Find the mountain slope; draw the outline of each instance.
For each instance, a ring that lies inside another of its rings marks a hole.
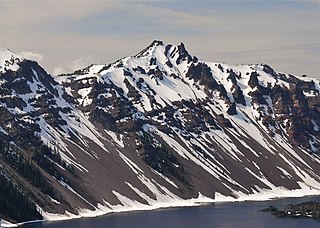
[[[29,196],[41,208],[48,213],[88,213],[92,209],[98,214],[123,208],[152,208],[158,205],[166,206],[185,203],[189,199],[204,196],[200,201],[207,201],[221,195],[237,198],[251,197],[268,192],[270,196],[289,194],[289,190],[300,190],[300,194],[320,193],[320,166],[319,162],[320,142],[320,101],[319,97],[320,87],[318,80],[277,73],[269,65],[232,65],[204,62],[188,53],[184,45],[166,45],[160,41],[156,41],[136,55],[124,58],[107,65],[93,65],[70,74],[53,77],[49,75],[35,62],[16,57],[7,49],[0,60],[12,68],[1,68],[0,81],[1,96],[0,101],[0,137],[7,147],[27,160],[42,174],[44,182],[52,187],[50,195],[27,178],[6,160],[0,157],[3,172],[19,186],[28,183],[24,191],[32,189],[40,193]]]

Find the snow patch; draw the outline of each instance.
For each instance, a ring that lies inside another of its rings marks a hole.
[[[125,147],[124,145],[123,136],[122,134],[118,134],[118,135],[115,133],[111,131],[105,130],[105,131],[113,140],[113,141],[117,143],[117,145],[118,145],[123,148]]]

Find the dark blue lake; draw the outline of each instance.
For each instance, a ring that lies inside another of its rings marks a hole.
[[[299,228],[320,227],[320,222],[310,219],[280,219],[276,218],[269,213],[258,211],[272,205],[281,209],[286,205],[293,203],[297,203],[314,200],[320,202],[320,196],[315,197],[291,198],[285,198],[269,201],[244,202],[226,203],[217,203],[206,206],[198,207],[179,208],[169,209],[164,209],[153,211],[143,211],[115,214],[109,214],[101,217],[84,219],[73,220],[58,222],[49,222],[26,225],[25,227],[32,228],[69,228],[73,227],[82,228],[86,228],[90,227],[97,228],[103,228],[107,227],[118,228],[139,228],[143,227],[162,228],[167,228],[171,227],[178,228],[192,228],[196,227],[211,228],[217,227],[221,228],[228,227],[258,228],[282,227]]]

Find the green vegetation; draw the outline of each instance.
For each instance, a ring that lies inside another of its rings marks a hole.
[[[15,221],[20,222],[34,220],[39,220],[43,219],[42,215],[37,211],[35,203],[23,192],[13,183],[0,171],[0,215],[1,217],[10,221]]]
[[[271,206],[268,208],[261,210],[265,212],[270,212],[274,215],[279,218],[310,218],[318,220],[320,220],[320,203],[315,201],[308,201],[310,202],[305,202],[298,204],[292,204],[288,205],[283,209],[285,210],[280,210],[275,207]]]
[[[13,183],[5,173],[0,169],[0,217],[15,222],[21,222],[25,221],[42,219],[42,215],[37,211],[35,203],[31,200],[29,196],[19,188],[17,184]],[[26,161],[24,157],[10,150],[9,146],[5,142],[0,139],[0,159],[4,160],[7,163],[17,171],[18,173],[43,191],[47,191],[47,194],[53,195],[52,187],[50,185],[44,178],[41,173],[30,161]]]
[[[298,204],[292,204],[288,205],[285,209],[286,214],[292,214],[293,216],[297,216],[301,215],[303,217],[308,217],[320,220],[320,202],[311,201],[309,202],[305,202]]]
[[[191,187],[191,185],[186,178],[186,172],[182,163],[180,163],[173,153],[169,147],[162,143],[161,144],[151,137],[145,134],[142,141],[144,149],[143,160],[152,168],[160,173],[161,173],[168,177],[172,176],[174,177],[186,185]]]
[[[0,140],[0,158],[1,158],[14,169],[16,170],[18,174],[19,174],[27,180],[34,186],[40,189],[40,191],[51,196],[52,197],[54,197],[54,193],[53,189],[51,185],[38,168],[33,164],[31,160],[27,160],[23,155],[17,153],[17,152],[10,149],[9,145],[4,142],[5,141]]]
[[[55,163],[62,166],[62,167],[67,169],[71,172],[74,173],[74,167],[70,165],[66,165],[66,164],[61,158],[60,154],[57,152],[52,152],[52,150],[48,147],[44,145],[41,145],[39,150],[37,150],[34,154],[32,158],[37,164],[51,175],[55,177],[58,180],[62,180],[67,183],[66,178],[61,173],[55,164]]]
[[[61,158],[60,154],[55,150],[54,152],[48,147],[44,145],[40,145],[34,152],[32,158],[28,158],[28,157],[15,150],[13,146],[12,146],[0,138],[0,159],[3,165],[0,164],[0,217],[12,222],[19,222],[42,219],[42,215],[37,212],[35,202],[36,193],[26,190],[28,188],[22,180],[23,179],[43,193],[53,198],[56,198],[56,194],[52,185],[45,175],[44,171],[51,175],[56,179],[69,184],[68,180],[64,176],[60,171],[59,166],[67,169],[72,173],[74,173],[74,169],[72,165],[67,165]]]

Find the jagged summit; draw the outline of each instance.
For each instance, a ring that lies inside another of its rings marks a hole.
[[[188,52],[184,44],[174,45],[155,41],[137,55],[125,57],[111,64],[92,65],[69,74],[52,78],[34,61],[24,61],[17,63],[19,70],[0,72],[0,142],[10,148],[0,159],[4,174],[25,192],[36,192],[30,197],[45,211],[55,213],[69,213],[78,214],[85,210],[93,210],[101,214],[101,210],[109,212],[127,207],[133,208],[137,205],[148,209],[162,203],[169,206],[183,203],[185,199],[200,197],[201,202],[221,195],[243,199],[259,196],[275,197],[291,193],[308,194],[320,194],[320,80],[280,73],[265,64],[245,65],[232,65],[202,61]],[[17,165],[11,157],[16,154],[30,162],[25,162],[38,168],[46,181],[34,183],[16,169]],[[51,188],[49,196],[43,185]]]
[[[151,45],[135,56],[124,58],[112,64],[106,65],[93,65],[81,71],[81,76],[76,74],[60,79],[60,83],[70,87],[67,93],[71,96],[76,96],[80,106],[86,110],[94,107],[94,95],[96,83],[106,85],[113,85],[120,89],[116,94],[133,101],[132,107],[142,113],[151,112],[164,109],[168,106],[174,106],[175,102],[186,100],[199,101],[214,100],[219,104],[226,115],[241,115],[243,107],[252,109],[251,115],[260,120],[274,114],[273,102],[278,99],[281,104],[296,108],[292,106],[294,101],[288,101],[296,96],[292,93],[307,94],[315,99],[319,94],[320,89],[318,80],[292,76],[276,72],[267,64],[243,65],[232,65],[199,61],[196,57],[190,55],[183,44],[177,45],[165,44],[161,41],[153,41]],[[282,132],[281,127],[267,122],[263,119],[263,126],[267,128],[268,133]],[[302,140],[295,132],[292,137],[296,143],[304,141],[305,146],[311,148],[314,139],[307,137]],[[282,90],[289,95],[274,96]],[[102,98],[101,93],[98,97],[98,104]],[[302,101],[301,105],[306,106],[306,101]],[[85,78],[91,79],[83,84]],[[298,84],[301,88],[293,89]],[[82,88],[79,93],[76,88]],[[317,125],[319,125],[319,121],[316,117]]]
[[[24,60],[25,59],[17,55],[9,49],[4,47],[0,47],[0,72],[2,73],[8,70],[16,71],[19,67],[18,63]]]

